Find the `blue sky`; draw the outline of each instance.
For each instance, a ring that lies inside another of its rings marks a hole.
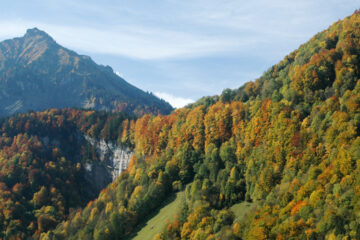
[[[323,30],[336,21],[353,13],[355,9],[360,8],[360,0],[274,0],[270,1],[262,0],[243,1],[237,0],[141,0],[111,1],[79,0],[75,1],[63,0],[17,0],[3,2],[0,11],[0,40],[23,35],[27,28],[37,27],[49,33],[58,43],[79,53],[91,56],[97,63],[110,66],[129,82],[146,91],[150,91],[167,100],[175,107],[180,107],[203,96],[219,94],[226,88],[236,88],[248,81],[254,80],[270,67],[318,32]]]

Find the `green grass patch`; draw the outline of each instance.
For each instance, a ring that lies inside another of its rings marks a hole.
[[[185,201],[185,195],[184,191],[176,193],[176,195],[172,195],[163,205],[163,207],[159,208],[144,224],[140,225],[137,232],[131,235],[126,239],[131,240],[153,240],[156,234],[162,232],[165,228],[167,226],[167,222],[174,220],[174,215],[180,212],[182,205]]]

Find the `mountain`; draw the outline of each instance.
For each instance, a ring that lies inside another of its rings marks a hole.
[[[42,110],[50,108],[59,108],[72,107],[112,111],[123,111],[137,115],[141,115],[145,113],[166,114],[172,112],[172,107],[166,102],[149,93],[144,92],[128,83],[123,79],[115,74],[111,67],[98,65],[88,56],[80,55],[59,45],[46,33],[36,28],[27,30],[26,34],[22,37],[4,41],[0,43],[0,116],[7,116],[19,112],[25,112],[29,110]]]
[[[234,90],[227,89],[219,96],[204,98],[186,108],[178,109],[169,115],[145,115],[136,119],[130,118],[124,113],[114,113],[65,109],[61,110],[51,109],[44,112],[21,114],[0,120],[0,239],[25,239],[30,238],[46,240],[71,239],[132,239],[141,228],[141,235],[158,240],[173,239],[225,240],[258,239],[360,239],[360,62],[360,14],[357,10],[353,15],[335,23],[292,52],[258,79]],[[94,199],[88,192],[98,193],[99,188],[94,189],[97,183],[88,181],[99,176],[92,171],[101,165],[113,175],[115,167],[105,168],[114,160],[102,161],[103,151],[109,143],[133,152],[128,167]],[[153,236],[154,226],[146,226],[152,216],[159,222],[165,215],[161,208],[177,213],[162,231]],[[174,198],[176,204],[169,204]]]
[[[360,63],[360,15],[357,10],[353,15],[335,23],[328,29],[319,33],[271,68],[260,78],[235,90],[225,90],[221,96],[205,98],[194,105],[180,109],[167,116],[143,116],[122,132],[122,139],[127,139],[134,147],[134,155],[127,170],[120,175],[114,182],[102,191],[97,199],[52,230],[42,234],[41,239],[130,239],[148,218],[159,212],[158,208],[177,191],[184,191],[185,199],[176,216],[154,239],[341,239],[360,239],[360,233]]]

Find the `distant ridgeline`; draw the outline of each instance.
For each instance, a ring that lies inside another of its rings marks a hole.
[[[289,55],[254,82],[250,82],[237,90],[225,90],[221,96],[205,98],[185,108],[179,109],[167,116],[145,115],[138,119],[128,119],[121,115],[72,110],[50,111],[13,117],[2,121],[0,183],[0,222],[0,238],[11,239],[30,237],[44,239],[123,239],[128,237],[175,192],[184,190],[186,200],[175,218],[155,239],[338,239],[360,239],[360,14],[356,12],[344,20],[334,23],[329,29],[318,34]],[[78,211],[70,211],[75,206],[84,206],[86,199],[81,177],[87,163],[97,161],[96,145],[87,144],[88,149],[80,147],[80,160],[74,161],[69,156],[75,156],[75,139],[70,133],[75,129],[90,137],[128,147],[133,153],[128,168],[108,186],[102,190],[97,198]],[[63,138],[57,141],[70,144],[44,151],[41,141],[41,129],[47,127]],[[67,127],[58,133],[64,123]],[[72,181],[80,185],[71,185]]]
[[[0,116],[8,116],[14,113],[32,110],[38,111],[50,108],[58,108],[73,107],[89,109],[104,110],[116,112],[123,111],[140,116],[145,113],[162,114],[169,114],[173,108],[166,102],[149,93],[146,93],[130,84],[114,73],[111,67],[98,65],[87,56],[80,55],[59,45],[46,33],[35,28],[29,29],[23,37],[4,41],[0,43]]]

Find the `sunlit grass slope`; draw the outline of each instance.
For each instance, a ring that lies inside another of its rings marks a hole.
[[[182,204],[185,200],[185,192],[179,192],[174,196],[169,198],[169,200],[163,205],[166,205],[153,215],[149,220],[145,222],[141,229],[135,234],[129,237],[128,239],[137,240],[152,240],[156,234],[162,232],[166,226],[169,221],[173,221],[174,215],[178,213],[181,209]]]

